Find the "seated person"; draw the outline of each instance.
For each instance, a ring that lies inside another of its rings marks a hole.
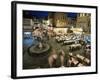
[[[65,52],[62,50],[60,50],[59,57],[60,55],[61,67],[65,66],[64,65],[64,62]]]
[[[58,57],[57,53],[56,52],[54,48],[50,54],[49,59],[48,57],[48,61],[50,68],[56,65],[56,61]]]

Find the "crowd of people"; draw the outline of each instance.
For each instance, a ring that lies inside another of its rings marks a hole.
[[[43,42],[47,40],[51,39],[51,38],[54,34],[53,28],[49,27],[47,28],[49,29],[46,29],[42,27],[37,27],[33,30],[32,35],[39,41],[43,41]]]

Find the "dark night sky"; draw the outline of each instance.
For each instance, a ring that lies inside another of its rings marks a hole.
[[[26,16],[30,17],[35,16],[37,18],[43,18],[48,17],[48,13],[50,12],[44,11],[24,11],[23,13],[24,17],[28,17]],[[68,17],[72,18],[76,18],[77,17],[77,13],[68,13],[70,12],[66,13]]]

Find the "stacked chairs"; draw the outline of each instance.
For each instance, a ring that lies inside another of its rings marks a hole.
[[[69,57],[68,64],[69,67],[77,67],[84,66],[84,64],[80,63],[80,60],[79,62],[76,56],[75,56],[71,53],[69,53]]]
[[[63,45],[69,45],[77,43],[81,43],[80,44],[82,43],[82,39],[81,39],[80,35],[72,34],[69,34],[65,35],[56,35],[55,40],[59,43],[61,43],[62,41]]]
[[[77,55],[77,59],[84,63],[86,65],[90,65],[90,60],[87,58],[81,55],[77,54],[76,57]]]
[[[67,42],[67,40],[63,42],[64,45],[68,45],[73,44],[76,42],[73,40],[68,40]]]
[[[72,51],[77,50],[82,48],[82,45],[80,44],[73,44],[69,46],[69,50]]]

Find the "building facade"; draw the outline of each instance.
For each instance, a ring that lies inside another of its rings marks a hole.
[[[60,27],[64,28],[62,27],[67,27],[68,23],[67,14],[66,14],[62,12],[55,12],[53,13],[49,13],[48,18],[50,22],[50,23],[52,26],[60,28]]]
[[[91,14],[87,13],[79,13],[78,15],[77,13],[77,18],[76,27],[78,28],[82,28],[84,32],[90,34],[91,32]]]

